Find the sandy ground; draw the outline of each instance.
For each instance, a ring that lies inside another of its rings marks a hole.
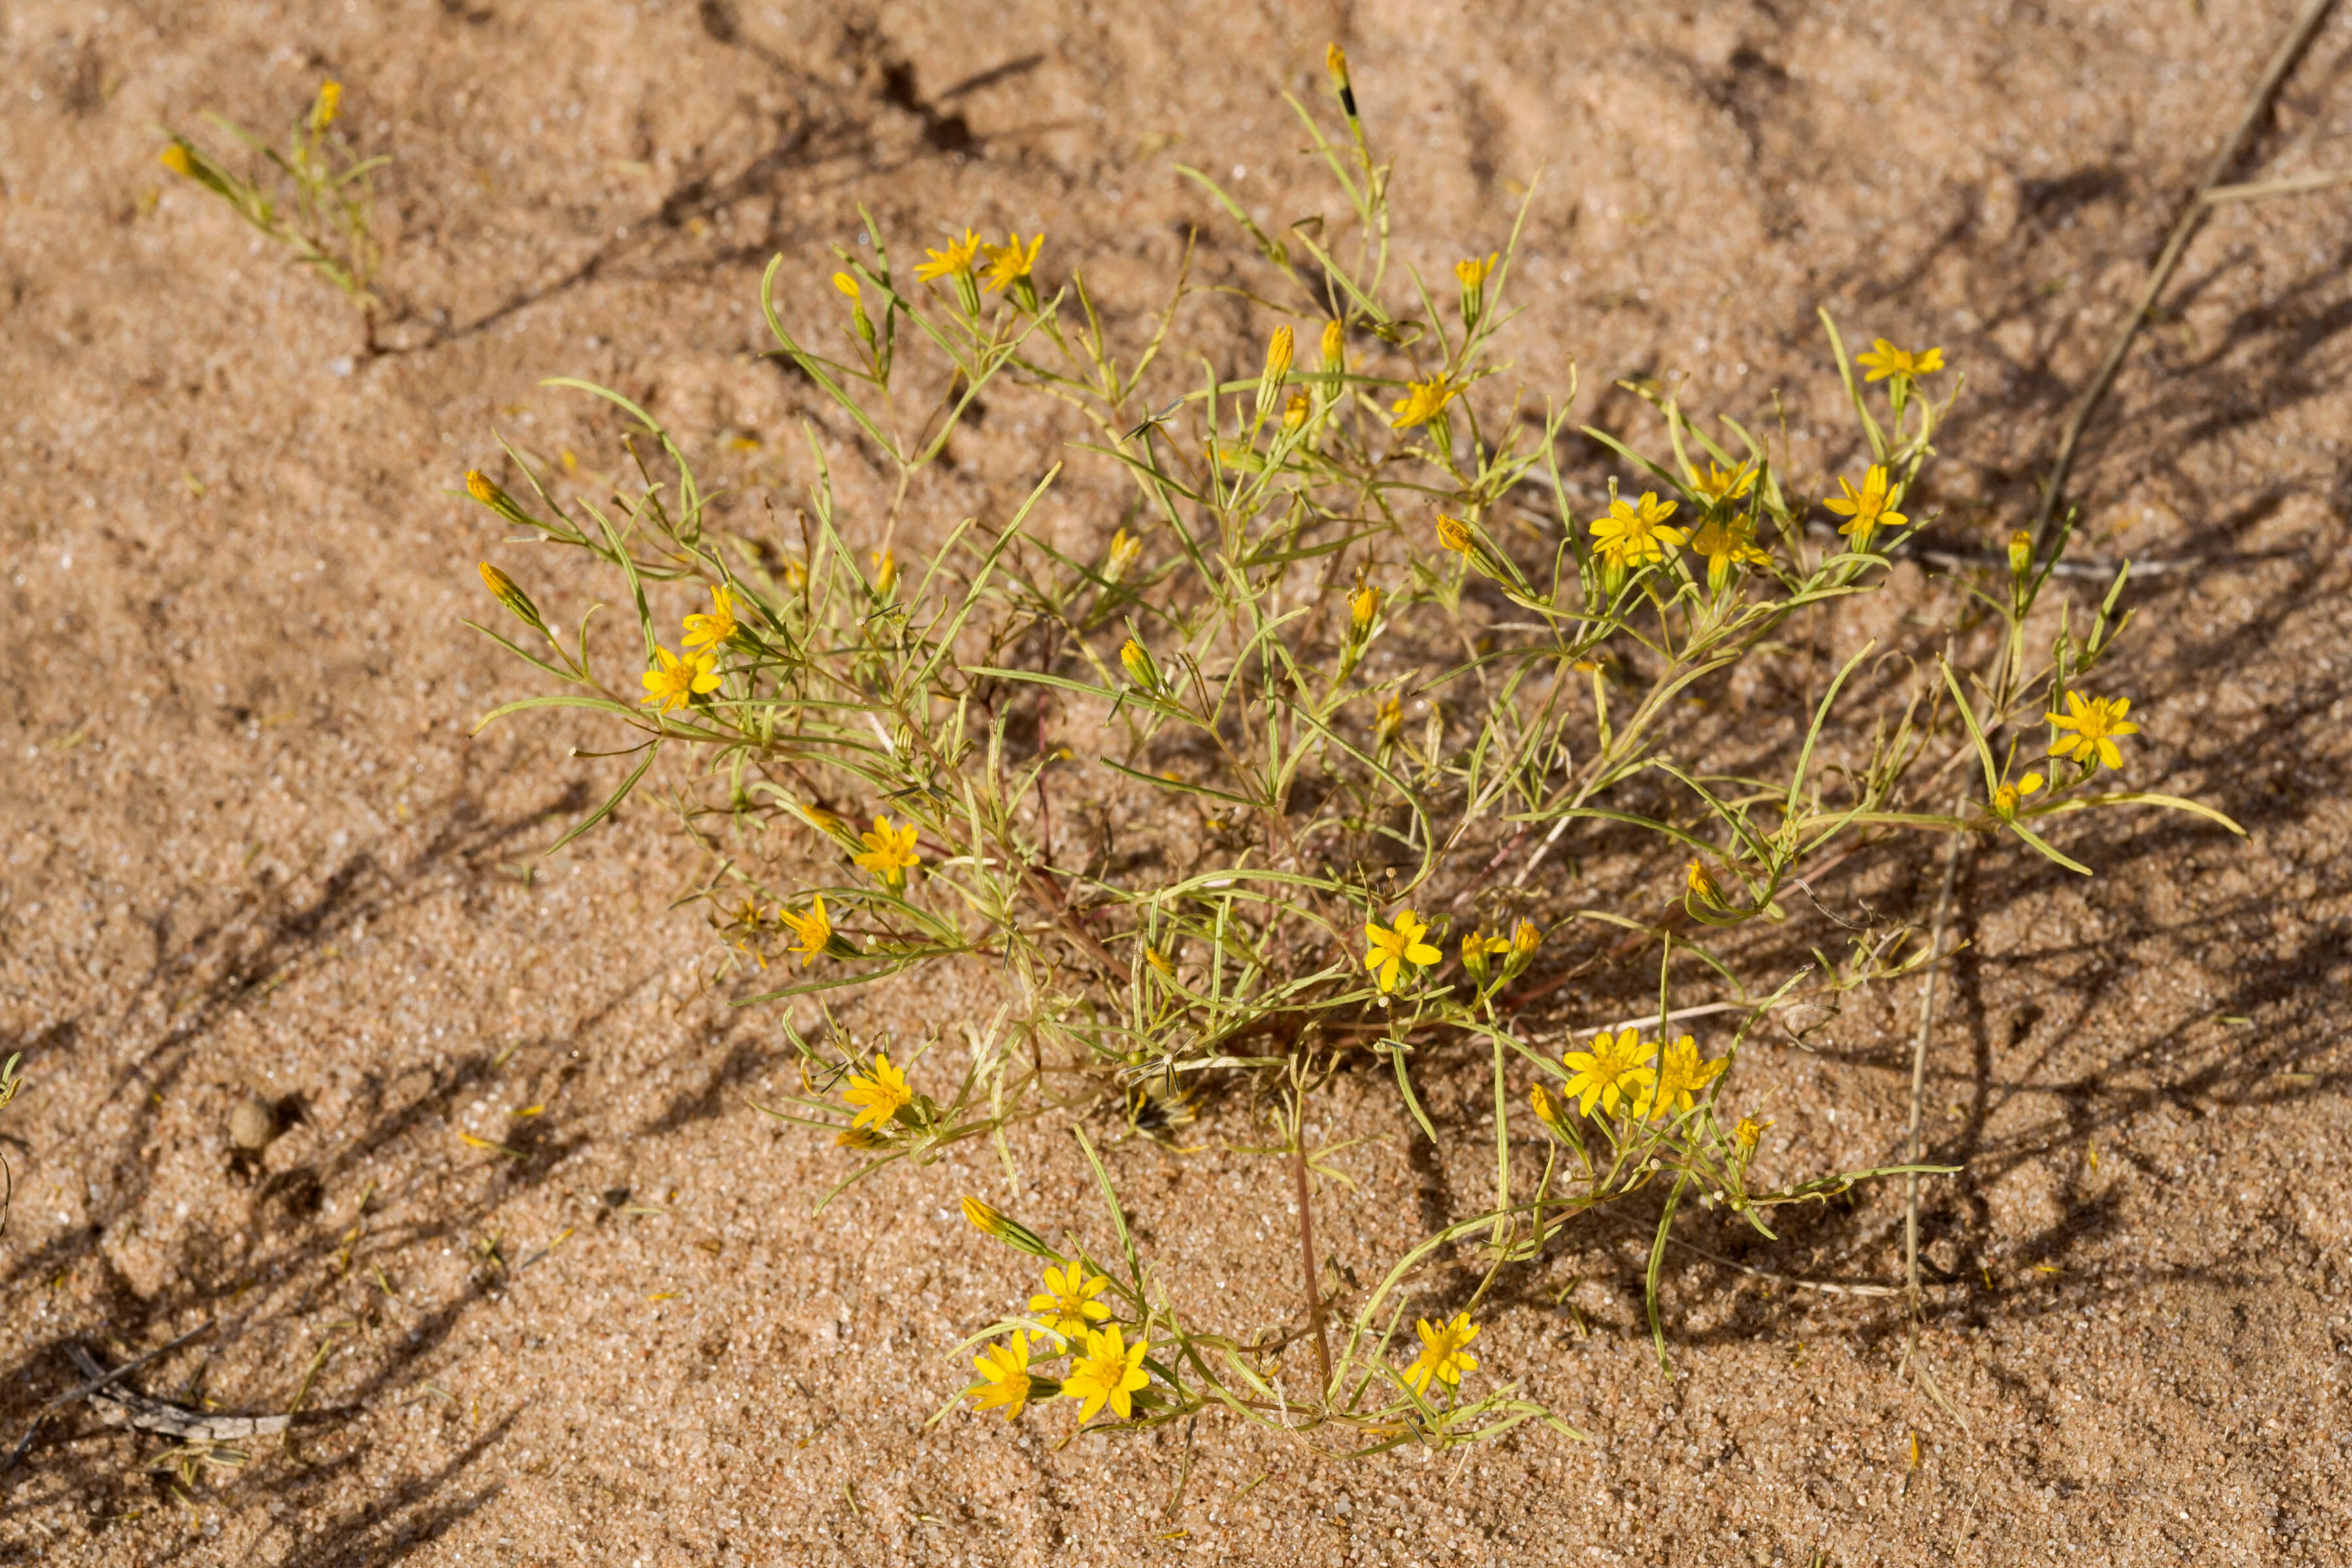
[[[2288,3],[1921,4],[905,5],[347,0],[341,5],[5,3],[0,28],[0,1050],[23,1050],[33,1086],[0,1127],[16,1192],[0,1262],[0,1439],[71,1381],[69,1342],[121,1357],[216,1325],[133,1379],[148,1394],[241,1413],[285,1410],[315,1366],[303,1423],[179,1497],[150,1467],[164,1446],[70,1413],[0,1483],[0,1563],[2263,1563],[2352,1560],[2347,1378],[2346,844],[2347,252],[2342,193],[2229,208],[2198,239],[2087,451],[2087,551],[2202,563],[2137,589],[2136,784],[2211,797],[2250,826],[2244,843],[2178,818],[2113,818],[2063,840],[2105,872],[2087,884],[1998,850],[1969,858],[1927,1104],[1932,1152],[1968,1168],[1929,1195],[1927,1360],[1960,1420],[1897,1379],[1903,1319],[1885,1300],[1787,1291],[1683,1254],[1668,1268],[1676,1375],[1660,1376],[1642,1327],[1637,1237],[1601,1227],[1502,1294],[1480,1352],[1591,1435],[1345,1465],[1213,1420],[1183,1440],[1059,1443],[1067,1414],[924,1423],[962,1375],[939,1353],[1025,1291],[1027,1272],[950,1217],[968,1189],[1102,1238],[1065,1131],[1024,1133],[1018,1197],[979,1159],[890,1174],[813,1218],[840,1155],[745,1109],[790,1081],[774,1018],[706,990],[708,929],[667,903],[693,869],[648,805],[547,861],[538,853],[611,775],[587,726],[530,719],[469,741],[474,719],[528,683],[462,627],[492,533],[450,491],[500,429],[589,458],[613,433],[538,379],[583,374],[650,401],[718,476],[793,500],[807,392],[758,358],[757,271],[781,250],[786,313],[814,318],[860,200],[903,242],[967,221],[1048,231],[1047,273],[1076,258],[1130,329],[1198,221],[1205,278],[1240,279],[1249,258],[1171,165],[1208,164],[1276,221],[1327,206],[1277,93],[1318,89],[1324,41],[1342,37],[1417,219],[1407,253],[1426,268],[1492,244],[1540,166],[1521,295],[1530,379],[1583,367],[1581,418],[1632,427],[1615,375],[1685,371],[1701,398],[1759,419],[1782,394],[1801,466],[1850,458],[1821,369],[1817,303],[1858,334],[1939,342],[1969,381],[1938,489],[1954,543],[1981,549],[2026,515],[2061,417],[2292,9]],[[384,185],[394,353],[360,363],[354,318],[154,163],[159,121],[280,123],[331,73],[361,143],[400,159]],[[1194,1283],[1198,1315],[1244,1331],[1292,1310],[1279,1215],[1231,1117],[1189,1157],[1128,1143],[1112,1157],[1149,1245]],[[1915,987],[1743,1064],[1791,1172],[1900,1149]],[[1481,1192],[1478,1068],[1433,1078],[1434,1110],[1465,1131],[1459,1169],[1416,1152],[1377,1082],[1343,1088],[1330,1113],[1363,1190],[1318,1199],[1335,1257],[1360,1268]],[[2352,20],[2338,18],[2305,60],[2244,178],[2352,163]],[[1898,1278],[1897,1207],[1884,1192],[1798,1217],[1750,1266],[1835,1281]],[[1009,398],[920,502],[933,521],[1002,507],[1053,456],[1043,415]],[[1905,853],[1853,867],[1828,894],[1924,919],[1935,868]],[[257,1160],[232,1156],[230,1109],[257,1092],[286,1129]],[[1918,584],[1839,628],[1895,635],[1942,588]],[[868,1023],[977,1008],[938,990],[866,1004]],[[1196,330],[1246,354],[1244,319],[1203,299]],[[1641,991],[1621,975],[1562,998],[1570,1017]],[[1081,479],[1055,526],[1108,532]],[[585,581],[532,559],[549,599],[583,603]]]

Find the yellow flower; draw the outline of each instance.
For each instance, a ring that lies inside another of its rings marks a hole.
[[[1516,926],[1509,942],[1510,963],[1515,972],[1525,968],[1538,949],[1542,938],[1540,931],[1531,922],[1522,919]]]
[[[1531,1109],[1540,1121],[1549,1126],[1559,1126],[1562,1110],[1554,1100],[1542,1084],[1530,1087],[1528,1099]]]
[[[486,505],[496,505],[503,497],[503,489],[479,470],[468,469],[466,475],[466,488],[470,497]]]
[[[683,658],[656,645],[657,667],[640,677],[647,694],[640,700],[666,714],[686,705],[696,696],[717,690],[723,681],[714,668],[715,657],[709,653],[690,654]]]
[[[1720,889],[1699,858],[1692,858],[1686,865],[1686,883],[1690,892],[1708,906],[1720,907],[1725,901]]]
[[[1143,950],[1145,960],[1163,976],[1172,980],[1176,973],[1172,962],[1164,954],[1155,948],[1147,945]]]
[[[1743,1158],[1750,1157],[1759,1144],[1762,1131],[1773,1124],[1770,1121],[1759,1122],[1751,1117],[1743,1117],[1735,1128],[1734,1138]]]
[[[1150,653],[1135,639],[1131,637],[1124,642],[1119,650],[1119,658],[1124,669],[1136,685],[1148,691],[1158,691],[1161,683],[1160,675]]]
[[[2030,772],[2015,784],[2002,784],[1995,792],[1991,804],[1995,812],[2004,817],[2013,816],[2023,798],[2040,791],[2046,781],[2039,772]]]
[[[1858,492],[1843,476],[1838,479],[1843,496],[1824,500],[1825,509],[1850,519],[1839,528],[1840,534],[1853,537],[1861,546],[1866,547],[1871,534],[1880,526],[1897,527],[1906,522],[1906,516],[1890,510],[1893,502],[1887,472],[1884,466],[1873,465],[1867,471],[1864,486]]]
[[[1294,330],[1286,324],[1276,329],[1270,338],[1261,374],[1261,386],[1279,387],[1286,379],[1293,362],[1295,344]]]
[[[1304,426],[1311,411],[1311,400],[1304,389],[1292,392],[1286,405],[1283,419],[1283,427],[1286,430],[1297,430]]]
[[[1327,47],[1327,69],[1337,89],[1344,93],[1349,90],[1350,85],[1347,58],[1340,46],[1334,42]]]
[[[973,1363],[983,1381],[971,1391],[976,1409],[1003,1408],[1008,1422],[1017,1417],[1034,1391],[1030,1373],[1028,1339],[1025,1331],[1016,1331],[1008,1341],[983,1350]]]
[[[735,634],[739,626],[734,599],[730,589],[722,585],[711,586],[713,607],[709,614],[692,614],[685,617],[682,645],[687,648],[706,647],[713,651]]]
[[[2033,544],[2032,533],[2024,529],[2012,531],[2007,548],[2007,559],[2013,577],[2021,581],[2028,575],[2033,563]]]
[[[975,258],[982,248],[982,242],[976,232],[968,228],[962,237],[950,242],[944,250],[926,248],[929,260],[917,266],[916,275],[919,281],[930,281],[940,278],[970,273]]]
[[[920,863],[916,849],[919,830],[912,823],[895,828],[885,816],[876,816],[872,830],[859,835],[861,840],[867,847],[866,852],[853,856],[853,863],[877,875],[893,889],[903,887],[907,872]]]
[[[1422,1351],[1405,1373],[1405,1381],[1425,1398],[1432,1380],[1457,1388],[1464,1374],[1475,1369],[1479,1361],[1465,1349],[1478,1335],[1480,1329],[1469,1321],[1465,1313],[1458,1313],[1441,1328],[1423,1319],[1416,1321],[1416,1331],[1422,1342]]]
[[[1743,461],[1736,470],[1727,473],[1710,460],[1704,473],[1694,471],[1690,474],[1690,488],[1712,504],[1743,498],[1752,490],[1757,476],[1751,463]]]
[[[1461,285],[1466,289],[1480,287],[1495,268],[1499,253],[1492,253],[1483,262],[1474,256],[1456,262],[1454,269]]]
[[[1000,291],[1030,276],[1042,247],[1044,236],[1041,231],[1024,248],[1017,233],[1013,231],[1004,246],[982,246],[990,263],[985,285],[991,289]]]
[[[1566,1053],[1561,1060],[1570,1072],[1562,1092],[1577,1101],[1581,1113],[1591,1115],[1597,1102],[1604,1111],[1614,1114],[1622,1103],[1645,1089],[1656,1075],[1644,1062],[1646,1053],[1637,1027],[1627,1027],[1612,1037],[1607,1031],[1597,1032],[1589,1051]]]
[[[903,1071],[892,1066],[886,1053],[877,1052],[870,1073],[852,1075],[844,1097],[846,1105],[859,1109],[851,1128],[871,1127],[878,1131],[892,1121],[898,1111],[913,1101],[913,1095]]]
[[[1677,509],[1677,503],[1661,500],[1654,493],[1645,492],[1637,503],[1619,498],[1612,500],[1609,513],[1589,525],[1598,551],[1606,563],[1614,568],[1664,562],[1665,547],[1685,544],[1688,531],[1666,525],[1665,521]]]
[[[1139,556],[1142,546],[1140,539],[1129,536],[1122,527],[1116,531],[1108,552],[1102,574],[1107,582],[1117,584],[1132,568]]]
[[[837,271],[832,275],[831,281],[837,289],[854,302],[860,302],[862,298],[860,285],[856,278],[845,271]]]
[[[1352,635],[1359,640],[1368,635],[1380,610],[1382,596],[1377,588],[1365,584],[1359,584],[1348,596]]]
[[[1048,1266],[1043,1273],[1044,1292],[1032,1296],[1028,1310],[1040,1316],[1051,1331],[1073,1342],[1090,1332],[1092,1324],[1110,1318],[1110,1308],[1093,1299],[1108,1287],[1108,1278],[1098,1275],[1088,1277],[1081,1261],[1074,1259],[1062,1268]]]
[[[1479,984],[1484,985],[1488,972],[1490,956],[1512,952],[1513,945],[1509,939],[1498,935],[1489,936],[1482,931],[1474,931],[1464,936],[1460,945],[1460,957],[1465,968]]]
[[[1131,1393],[1147,1387],[1150,1375],[1140,1367],[1149,1342],[1139,1340],[1133,1347],[1125,1346],[1119,1327],[1114,1325],[1108,1329],[1086,1332],[1086,1354],[1074,1359],[1070,1375],[1063,1383],[1064,1393],[1082,1400],[1079,1423],[1092,1420],[1106,1403],[1123,1420],[1132,1415]]]
[[[1442,371],[1427,382],[1408,383],[1407,396],[1392,405],[1392,428],[1402,429],[1421,426],[1438,415],[1459,392],[1459,387],[1451,384]]]
[[[1939,347],[1915,353],[1897,349],[1883,336],[1874,340],[1872,350],[1857,355],[1857,363],[1866,370],[1865,382],[1874,383],[1892,377],[1906,381],[1943,369],[1943,360]]]
[[[1696,1092],[1706,1088],[1727,1068],[1727,1057],[1701,1063],[1694,1037],[1686,1034],[1664,1047],[1655,1080],[1644,1093],[1635,1113],[1643,1117],[1689,1110],[1694,1107]]]
[[[322,132],[331,126],[338,115],[342,89],[337,81],[327,80],[320,88],[313,111],[312,120],[314,131]]]
[[[543,629],[543,621],[535,605],[513,580],[493,564],[482,561],[478,568],[486,584],[501,604],[519,618],[535,628]]]
[[[1322,331],[1320,344],[1322,364],[1326,370],[1343,370],[1346,331],[1343,321],[1335,319],[1327,321]]]
[[[836,1147],[865,1150],[887,1147],[888,1142],[871,1129],[854,1127],[836,1135],[835,1142]]]
[[[1690,542],[1692,551],[1708,562],[1710,588],[1719,587],[1733,565],[1769,566],[1771,557],[1754,543],[1752,521],[1747,517],[1709,515]]]
[[[1409,909],[1402,909],[1393,918],[1393,929],[1384,929],[1375,922],[1367,922],[1364,932],[1368,942],[1367,969],[1375,972],[1379,989],[1385,994],[1395,990],[1401,965],[1408,963],[1423,968],[1443,961],[1442,951],[1421,939],[1429,927]]]
[[[2112,768],[2120,768],[2123,756],[2114,738],[2137,733],[2140,726],[2125,721],[2131,706],[2130,700],[2093,699],[2086,702],[2075,690],[2064,693],[2068,714],[2044,713],[2054,728],[2074,731],[2058,738],[2052,746],[2052,756],[2074,757],[2087,764],[2095,762]]]
[[[159,160],[168,170],[184,176],[194,176],[194,167],[188,147],[175,141],[159,153]]]
[[[1436,529],[1439,542],[1445,550],[1467,555],[1472,552],[1474,545],[1473,537],[1465,522],[1441,512],[1437,517]]]
[[[814,898],[811,911],[805,915],[796,914],[787,908],[779,906],[777,921],[794,933],[796,944],[790,950],[802,953],[804,967],[824,952],[833,939],[833,930],[820,894]]]
[[[1396,739],[1401,731],[1402,717],[1401,695],[1393,693],[1381,700],[1376,708],[1376,749],[1386,746]]]
[[[897,584],[898,574],[894,551],[887,547],[868,554],[875,569],[874,592],[879,597],[887,598]]]
[[[747,894],[733,917],[734,921],[756,933],[765,924],[765,919],[755,895]]]

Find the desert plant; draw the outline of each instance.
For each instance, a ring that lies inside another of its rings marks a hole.
[[[1664,1360],[1658,1266],[1683,1205],[1725,1208],[1769,1237],[1769,1212],[1913,1165],[1755,1181],[1763,1125],[1728,1100],[1743,1042],[1778,1011],[1914,972],[1932,957],[1909,926],[1878,926],[1792,973],[1745,973],[1725,933],[1783,918],[1791,890],[1861,845],[1904,834],[2001,835],[2080,872],[2042,834],[2057,816],[2134,805],[2209,807],[2102,784],[2135,724],[2095,686],[2123,628],[2120,575],[2092,626],[2033,652],[2025,626],[2055,563],[2020,548],[1978,573],[1948,646],[1983,651],[1851,698],[1870,647],[1844,661],[1797,731],[1752,747],[1755,772],[1702,770],[1688,694],[1788,647],[1797,623],[1879,584],[1927,518],[1909,511],[1956,390],[1936,400],[1941,354],[1826,341],[1870,459],[1816,510],[1769,442],[1727,416],[1712,435],[1660,387],[1636,384],[1661,423],[1656,457],[1591,429],[1624,464],[1602,504],[1579,516],[1559,464],[1573,381],[1538,413],[1499,388],[1518,227],[1458,263],[1449,300],[1391,255],[1391,165],[1375,157],[1338,50],[1329,58],[1342,130],[1292,104],[1349,210],[1268,234],[1204,174],[1185,170],[1251,235],[1272,281],[1254,295],[1286,321],[1230,374],[1211,342],[1187,373],[1173,363],[1185,276],[1139,344],[1115,345],[1079,269],[1050,293],[1039,279],[1043,237],[989,243],[968,227],[908,272],[864,213],[871,253],[838,250],[844,353],[824,352],[781,319],[772,262],[760,298],[779,351],[859,428],[889,483],[881,516],[845,516],[813,430],[807,503],[788,536],[722,527],[678,443],[644,409],[606,387],[555,382],[614,405],[641,432],[630,492],[599,504],[510,444],[511,475],[467,474],[466,490],[524,538],[585,552],[625,586],[637,627],[624,676],[556,626],[505,569],[480,569],[525,637],[479,628],[556,684],[486,716],[569,707],[637,733],[626,778],[565,840],[639,789],[663,752],[692,751],[705,784],[677,795],[677,819],[710,858],[699,886],[727,971],[799,965],[750,1002],[791,1002],[946,963],[974,966],[1003,1000],[946,1050],[785,1024],[808,1091],[770,1113],[833,1133],[850,1162],[841,1185],[971,1139],[995,1139],[1017,1118],[1118,1114],[1144,1136],[1181,1128],[1204,1086],[1244,1087],[1295,1205],[1302,1321],[1255,1338],[1189,1322],[1135,1239],[1093,1139],[1076,1132],[1103,1198],[1109,1244],[1050,1240],[975,1196],[972,1224],[1046,1265],[1040,1293],[988,1331],[969,1396],[1009,1414],[1057,1395],[1129,1429],[1218,1409],[1296,1430],[1329,1429],[1356,1451],[1478,1439],[1533,1417],[1566,1426],[1506,1382],[1469,1393],[1475,1310],[1502,1268],[1536,1262],[1582,1214],[1657,1191],[1650,1325]],[[1310,1202],[1339,1149],[1309,1146],[1307,1105],[1339,1069],[1376,1061],[1419,1137],[1444,1139],[1414,1083],[1434,1051],[1478,1051],[1495,1105],[1492,1200],[1412,1248],[1334,1321]],[[1089,430],[1073,448],[1127,475],[1135,500],[1106,541],[1074,550],[1031,523],[1046,481],[1001,524],[965,520],[919,557],[891,544],[911,485],[982,392],[1005,384],[1061,400]],[[1562,1057],[1534,1044],[1528,1008],[1576,975],[1647,950],[1655,955],[1655,1017],[1603,1030]],[[1612,906],[1572,907],[1535,873],[1578,824],[1647,844],[1675,876],[1671,908],[1637,885]],[[1480,1260],[1485,1281],[1398,1365],[1409,1274],[1447,1247]],[[774,828],[808,833],[810,881],[771,882],[747,850]],[[664,638],[680,589],[696,595],[675,651]],[[1279,1368],[1284,1346],[1312,1347],[1312,1377]],[[1677,1008],[1694,980],[1718,999]]]
[[[171,141],[158,156],[166,167],[222,199],[234,213],[285,251],[292,264],[310,268],[342,292],[362,313],[367,350],[376,352],[375,326],[380,302],[372,287],[383,258],[373,230],[371,175],[392,161],[386,154],[362,158],[333,128],[341,113],[342,88],[332,79],[322,83],[309,107],[289,130],[280,151],[227,119],[208,112],[204,118],[265,160],[268,173],[240,174],[179,132],[166,129]]]

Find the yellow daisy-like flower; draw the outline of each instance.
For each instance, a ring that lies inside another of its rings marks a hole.
[[[1448,551],[1467,555],[1472,552],[1474,544],[1473,537],[1465,524],[1461,521],[1441,512],[1436,519],[1436,531],[1440,544]]]
[[[1110,1318],[1110,1308],[1095,1300],[1108,1285],[1107,1277],[1087,1275],[1082,1261],[1073,1260],[1060,1269],[1049,1265],[1043,1272],[1044,1292],[1033,1296],[1028,1303],[1030,1311],[1038,1315],[1053,1331],[1074,1342],[1091,1331],[1093,1324]]]
[[[1823,501],[1824,508],[1849,519],[1838,529],[1841,534],[1854,538],[1858,545],[1865,547],[1873,532],[1880,527],[1900,527],[1908,521],[1905,515],[1891,510],[1894,499],[1886,468],[1874,464],[1867,471],[1863,488],[1857,491],[1843,476],[1838,479],[1843,495]]]
[[[1440,373],[1428,381],[1409,383],[1406,396],[1392,405],[1392,428],[1402,429],[1422,426],[1438,415],[1461,390]]]
[[[1710,460],[1703,473],[1693,469],[1689,476],[1689,487],[1711,504],[1745,498],[1752,489],[1758,477],[1752,463],[1744,461],[1734,470],[1726,472]]]
[[[1646,1089],[1656,1075],[1644,1062],[1647,1056],[1637,1027],[1627,1027],[1613,1037],[1606,1031],[1597,1033],[1588,1051],[1565,1053],[1561,1061],[1570,1073],[1562,1092],[1576,1101],[1581,1113],[1591,1115],[1597,1103],[1606,1113],[1616,1113],[1622,1103]]]
[[[697,653],[682,658],[656,645],[656,668],[640,677],[647,694],[640,700],[666,714],[688,704],[694,697],[718,689],[723,681],[713,667],[716,659],[710,653]]]
[[[1009,235],[1007,243],[1002,246],[982,246],[988,260],[985,286],[992,290],[1001,291],[1030,275],[1040,252],[1045,236],[1041,232],[1024,247],[1016,231]]]
[[[2023,798],[2040,791],[2046,781],[2039,772],[2030,772],[2014,784],[2002,784],[1995,792],[1990,803],[1995,812],[2004,817],[2013,816]]]
[[[1392,929],[1385,929],[1372,921],[1364,926],[1368,947],[1366,967],[1375,973],[1377,985],[1383,994],[1394,991],[1402,963],[1424,967],[1443,962],[1443,951],[1421,940],[1429,928],[1409,909],[1402,909],[1393,917]]]
[[[1620,498],[1612,500],[1608,514],[1593,521],[1589,529],[1605,563],[1614,568],[1663,563],[1667,547],[1684,545],[1688,540],[1687,531],[1665,523],[1677,509],[1677,503],[1661,500],[1654,493],[1645,492],[1636,503]]]
[[[1734,565],[1769,566],[1771,556],[1754,543],[1753,522],[1747,517],[1710,515],[1689,542],[1692,551],[1707,562],[1710,587],[1719,587]]]
[[[1648,1088],[1635,1111],[1641,1117],[1677,1113],[1694,1109],[1696,1093],[1707,1086],[1727,1068],[1727,1057],[1701,1063],[1694,1037],[1686,1034],[1664,1047],[1654,1081]]]
[[[928,260],[917,266],[916,276],[919,281],[929,281],[960,274],[970,274],[976,258],[983,247],[983,242],[976,232],[968,228],[961,239],[951,240],[944,250],[927,248]]]
[[[1002,1408],[1008,1422],[1018,1416],[1034,1390],[1028,1368],[1029,1357],[1028,1338],[1025,1331],[1016,1331],[1008,1341],[984,1349],[972,1363],[983,1381],[970,1390],[977,1409]]]
[[[734,598],[730,589],[722,585],[715,585],[710,589],[714,608],[708,614],[691,614],[684,618],[685,634],[681,644],[688,648],[706,647],[713,651],[735,634],[739,626]]]
[[[2131,707],[2130,699],[2085,699],[2071,689],[2064,694],[2068,714],[2045,713],[2045,718],[2057,729],[2073,731],[2058,738],[2052,746],[2053,756],[2075,758],[2086,763],[2096,762],[2111,768],[2121,768],[2122,754],[2115,738],[2137,733],[2140,727],[2125,720]]]
[[[870,1072],[852,1075],[844,1095],[845,1103],[858,1111],[852,1123],[852,1129],[869,1127],[878,1130],[892,1121],[898,1110],[912,1103],[913,1094],[903,1071],[893,1066],[885,1053],[877,1052]]]
[[[787,908],[779,906],[776,918],[779,923],[794,932],[795,945],[790,950],[801,953],[804,967],[824,952],[832,939],[832,928],[821,894],[813,899],[812,910],[805,915],[796,914]]]
[[[1422,1342],[1421,1352],[1405,1373],[1405,1381],[1425,1398],[1433,1380],[1457,1388],[1464,1375],[1477,1367],[1478,1360],[1466,1350],[1481,1331],[1463,1313],[1459,1313],[1440,1328],[1423,1319],[1416,1321],[1416,1331]]]
[[[1149,1342],[1140,1340],[1132,1347],[1125,1346],[1119,1327],[1115,1326],[1086,1333],[1086,1353],[1074,1359],[1070,1374],[1063,1383],[1064,1393],[1082,1400],[1079,1420],[1081,1425],[1094,1418],[1106,1404],[1123,1420],[1132,1416],[1131,1393],[1147,1387],[1150,1377],[1140,1366]]]
[[[866,852],[853,856],[853,863],[871,872],[893,889],[903,887],[908,872],[920,863],[916,849],[919,830],[912,823],[894,827],[886,816],[876,816],[872,830],[859,834],[860,839],[867,847]]]
[[[1874,383],[1892,377],[1907,381],[1942,370],[1944,361],[1939,348],[1931,348],[1915,354],[1899,349],[1882,337],[1874,340],[1872,349],[1857,356],[1857,362],[1866,372],[1865,382]]]

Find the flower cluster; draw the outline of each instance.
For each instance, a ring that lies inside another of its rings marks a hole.
[[[1107,1276],[1089,1271],[1083,1258],[1065,1259],[1046,1249],[1035,1237],[980,1199],[964,1199],[965,1217],[984,1233],[1050,1259],[1043,1272],[1043,1289],[1029,1298],[1030,1324],[982,1351],[973,1363],[981,1380],[963,1390],[979,1409],[998,1409],[1013,1420],[1029,1405],[1066,1397],[1078,1401],[1077,1422],[1083,1426],[1108,1407],[1120,1421],[1131,1419],[1153,1375],[1145,1366],[1150,1337],[1139,1331],[1132,1345],[1125,1339],[1129,1326],[1114,1321],[1112,1309],[1098,1299],[1111,1284]],[[1069,1363],[1059,1377],[1040,1375],[1031,1369],[1066,1358]]]

